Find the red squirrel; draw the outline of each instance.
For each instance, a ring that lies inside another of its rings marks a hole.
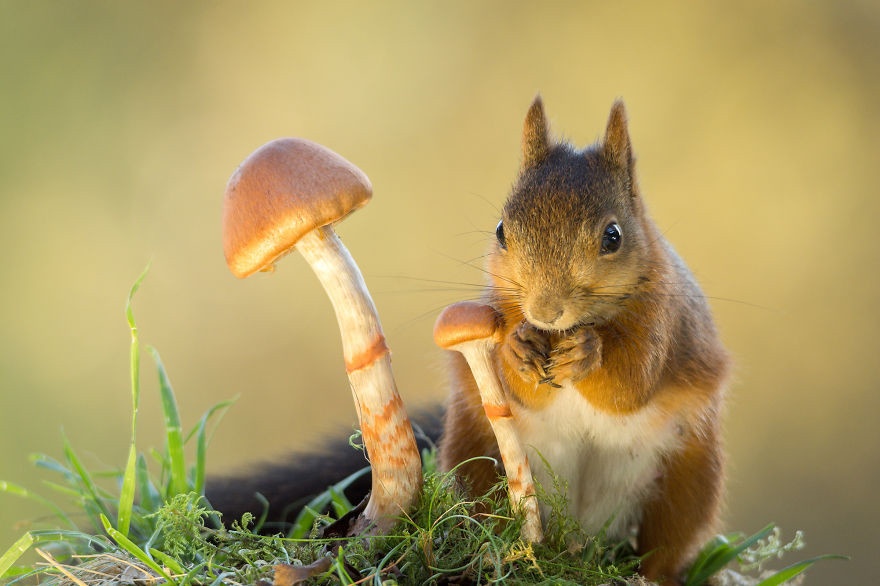
[[[530,107],[524,126],[522,170],[504,207],[488,257],[486,300],[505,316],[504,337],[495,351],[495,368],[509,397],[514,420],[529,453],[536,479],[549,488],[549,473],[542,460],[567,484],[569,511],[589,533],[599,531],[610,518],[609,536],[625,537],[635,530],[639,553],[647,554],[640,571],[650,579],[676,584],[698,548],[716,528],[722,499],[723,467],[719,420],[729,363],[706,302],[690,272],[650,219],[639,190],[623,102],[614,103],[603,140],[581,151],[552,139],[540,97]],[[460,357],[452,356],[452,392],[440,445],[440,465],[447,470],[474,456],[498,454],[470,371]],[[496,482],[498,473],[487,459],[464,464],[461,474],[476,493]]]
[[[610,537],[635,536],[639,553],[648,554],[640,568],[647,578],[675,585],[698,548],[716,530],[723,488],[723,457],[720,441],[720,414],[729,364],[704,296],[687,268],[650,219],[639,190],[623,102],[614,103],[603,140],[582,150],[551,138],[541,98],[535,98],[524,124],[522,169],[505,204],[488,257],[489,282],[483,298],[504,316],[504,334],[493,358],[537,480],[552,488],[544,461],[567,485],[570,514],[589,532],[599,531],[611,518]],[[272,505],[269,518],[283,520],[283,506],[314,493],[365,463],[360,455],[350,449],[348,455],[311,455],[273,464],[251,475],[215,480],[207,486],[208,500],[230,520],[247,510],[258,513],[262,506],[251,496],[259,490]],[[460,354],[451,353],[451,396],[446,408],[439,448],[440,466],[446,471],[475,456],[498,456],[498,449],[470,371]],[[499,470],[484,458],[457,468],[466,486],[475,493],[482,493],[498,480]],[[352,490],[358,498],[370,485],[366,476]],[[429,418],[424,428],[435,439],[440,426]]]

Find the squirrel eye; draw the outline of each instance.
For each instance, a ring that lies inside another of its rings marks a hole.
[[[609,254],[618,251],[622,243],[622,236],[620,228],[618,224],[613,222],[607,225],[603,233],[600,254]]]
[[[501,248],[506,250],[507,246],[506,245],[506,240],[503,225],[503,221],[499,221],[495,231],[496,237]]]

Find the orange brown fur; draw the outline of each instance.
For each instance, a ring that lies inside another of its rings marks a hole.
[[[523,135],[523,170],[502,213],[503,232],[492,246],[487,264],[491,280],[485,297],[505,318],[500,342],[494,354],[496,370],[515,409],[525,413],[547,410],[559,396],[558,383],[574,388],[590,408],[612,417],[645,414],[639,434],[672,427],[675,447],[658,448],[659,469],[641,504],[637,538],[639,552],[649,554],[640,569],[648,578],[676,584],[698,547],[717,527],[723,488],[723,466],[719,422],[729,360],[719,339],[706,300],[686,267],[647,215],[638,187],[623,103],[614,104],[603,142],[582,151],[551,140],[540,99],[529,110]],[[478,390],[464,360],[452,355],[452,391],[440,448],[441,466],[447,470],[474,456],[498,456],[497,445],[481,405]],[[496,482],[499,471],[487,460],[466,463],[458,470],[474,492],[483,492]],[[623,246],[612,254],[599,253],[605,225],[615,223],[622,232]]]

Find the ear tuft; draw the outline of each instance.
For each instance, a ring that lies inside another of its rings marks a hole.
[[[632,150],[627,125],[626,109],[622,100],[617,100],[612,107],[602,147],[603,156],[615,165],[622,168],[629,168],[632,162]]]
[[[523,160],[522,165],[523,169],[535,166],[541,162],[549,155],[551,144],[549,133],[549,125],[546,118],[541,97],[537,95],[528,111],[524,125],[522,144]]]

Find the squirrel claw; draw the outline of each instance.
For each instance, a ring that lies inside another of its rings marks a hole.
[[[546,332],[538,330],[526,322],[522,322],[519,326],[509,333],[501,349],[503,359],[526,379],[537,381],[553,378],[546,367],[551,347],[549,336]]]
[[[565,337],[557,341],[551,353],[547,369],[553,372],[553,378],[578,382],[601,365],[601,353],[602,347],[601,340],[592,328],[584,327],[570,333]]]
[[[554,377],[552,376],[548,376],[540,380],[539,379],[539,384],[546,384],[554,388],[562,388],[562,385],[560,385],[554,382]]]

